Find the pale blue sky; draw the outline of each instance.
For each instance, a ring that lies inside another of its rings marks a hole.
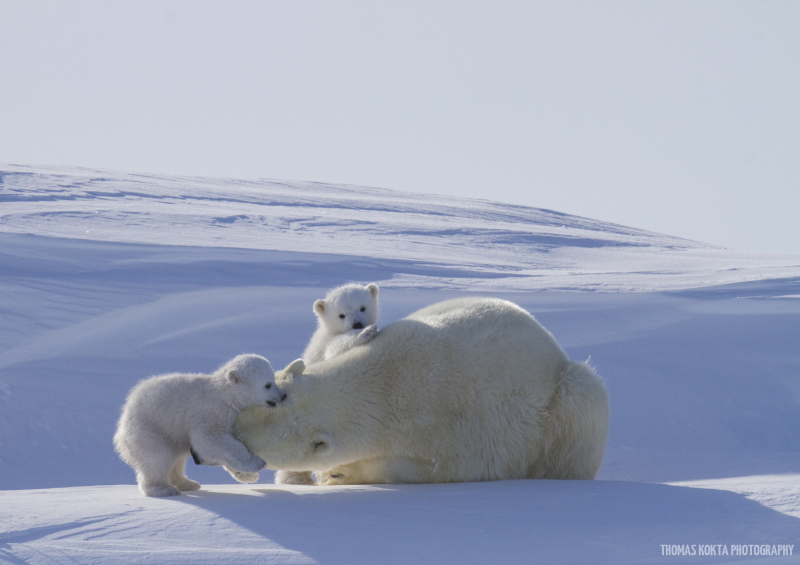
[[[558,210],[743,250],[800,253],[800,1],[537,2],[305,2],[41,2],[0,0],[0,163],[61,164],[158,173],[313,180],[484,198]]]

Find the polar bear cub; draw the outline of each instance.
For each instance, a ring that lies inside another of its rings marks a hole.
[[[377,335],[376,322],[379,308],[378,303],[379,287],[373,283],[363,286],[355,282],[332,289],[325,298],[314,301],[313,309],[318,321],[318,326],[302,356],[305,363],[309,365],[335,357],[354,347],[368,342]]]
[[[185,461],[190,452],[198,463],[221,465],[239,482],[255,482],[266,463],[259,457],[249,452],[245,446],[232,435],[235,418],[242,409],[257,405],[275,406],[286,398],[286,394],[275,384],[273,368],[266,359],[257,355],[247,354],[235,357],[212,374],[173,374],[151,377],[140,382],[129,393],[114,436],[114,446],[121,458],[135,470],[140,491],[146,496],[171,496],[200,488],[200,484],[185,476]]]
[[[317,317],[318,326],[302,356],[304,363],[309,365],[336,357],[354,347],[368,342],[376,336],[378,331],[376,325],[379,308],[378,300],[379,288],[377,284],[371,283],[365,286],[353,282],[336,288],[328,292],[325,299],[316,300],[313,305],[313,311]],[[275,476],[275,484],[314,484],[312,473],[306,471],[300,472],[278,470]]]

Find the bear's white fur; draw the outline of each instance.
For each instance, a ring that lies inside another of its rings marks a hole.
[[[266,462],[249,452],[245,446],[231,434],[235,418],[242,409],[256,405],[275,406],[287,396],[274,382],[275,373],[266,358],[255,355],[239,355],[212,374],[173,374],[151,377],[140,382],[130,391],[123,409],[114,438],[114,445],[122,460],[135,469],[140,491],[147,496],[169,496],[200,488],[200,484],[187,478],[185,474],[185,461],[190,452],[205,464],[222,465],[239,482],[255,482]]]
[[[376,323],[379,309],[378,301],[379,287],[373,283],[364,286],[359,284],[352,283],[332,289],[324,299],[315,300],[313,310],[317,318],[318,326],[302,356],[305,363],[310,365],[337,356],[354,347],[368,342],[377,335]]]
[[[328,292],[325,299],[316,300],[313,305],[313,311],[317,318],[318,326],[303,354],[303,360],[307,365],[333,358],[359,345],[367,343],[377,335],[376,323],[379,311],[378,295],[379,291],[378,285],[371,283],[365,286],[355,283],[351,283],[336,288]],[[275,484],[314,484],[312,473],[278,470],[275,475]]]
[[[603,381],[585,364],[570,361],[551,335],[528,312],[507,301],[484,298],[465,298],[436,303],[384,328],[374,340],[334,358],[303,369],[301,361],[276,374],[276,380],[289,394],[289,400],[270,412],[258,406],[242,412],[237,420],[238,435],[251,451],[268,461],[269,468],[299,471],[321,469],[320,484],[395,483],[425,483],[535,478],[550,479],[593,479],[602,463],[609,425],[609,401]]]

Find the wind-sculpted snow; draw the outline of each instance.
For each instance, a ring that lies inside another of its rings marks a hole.
[[[179,245],[325,253],[405,261],[488,273],[495,279],[490,287],[468,274],[448,276],[441,287],[466,290],[582,289],[587,290],[667,290],[800,275],[800,257],[775,257],[738,253],[703,244],[547,210],[489,202],[322,183],[156,176],[70,168],[41,168],[6,165],[0,167],[0,231],[104,241],[147,243]],[[400,275],[385,285],[437,287],[432,278]]]
[[[706,564],[731,562],[728,546],[744,544],[794,545],[792,559],[766,558],[765,563],[795,563],[799,520],[712,484],[706,488],[607,481],[503,481],[439,485],[390,485],[316,488],[285,485],[220,486],[170,499],[142,498],[133,486],[93,487],[0,493],[0,522],[10,525],[0,536],[0,559],[13,563],[81,563],[109,565],[137,563],[182,564],[327,564],[370,565],[388,563],[402,565],[437,564],[446,565],[609,564],[618,565],[683,560],[662,557],[661,544],[725,544],[728,557],[694,557]],[[48,508],[49,512],[32,512],[22,517],[13,510],[25,505]]]

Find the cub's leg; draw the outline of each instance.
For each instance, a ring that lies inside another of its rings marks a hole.
[[[377,327],[373,324],[361,330],[351,330],[345,333],[333,337],[326,346],[324,352],[324,359],[330,359],[339,355],[357,346],[367,343],[373,339],[378,333]]]
[[[376,325],[369,325],[362,331],[358,335],[356,339],[356,345],[365,344],[373,339],[377,336],[378,332]]]
[[[206,464],[215,465],[224,465],[227,469],[231,469],[240,473],[257,473],[266,467],[266,462],[259,457],[249,452],[245,446],[230,434],[218,435],[199,433],[191,436],[191,444],[195,450]]]
[[[185,471],[186,458],[189,453],[184,453],[179,455],[175,463],[170,472],[169,479],[169,483],[181,491],[189,491],[198,490],[201,486],[199,482],[191,480],[186,476]]]
[[[137,474],[137,481],[140,491],[146,496],[159,497],[180,495],[180,489],[170,483],[170,475],[179,459],[179,455],[173,447],[162,443],[159,445],[151,446],[146,450],[141,450],[140,457],[137,457],[133,465]]]

